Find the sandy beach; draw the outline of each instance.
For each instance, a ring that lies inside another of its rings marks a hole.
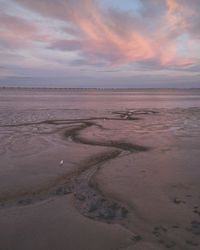
[[[68,91],[62,93],[39,91],[18,90],[13,94],[12,90],[1,90],[0,147],[0,250],[41,250],[51,249],[84,250],[156,250],[170,249],[181,250],[200,249],[200,184],[199,179],[200,119],[199,98],[197,103],[197,94],[186,93],[175,96],[166,93],[151,97],[153,93],[143,94],[126,94],[122,97],[116,93],[111,93],[107,96],[96,93],[72,93]]]
[[[0,0],[0,246],[0,250],[200,250],[200,4],[200,0],[4,0]]]

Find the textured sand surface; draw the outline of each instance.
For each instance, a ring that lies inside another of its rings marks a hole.
[[[48,101],[42,102],[44,98],[41,94],[31,97],[27,92],[22,97],[18,92],[19,97],[15,97],[16,107],[12,106],[11,95],[7,96],[1,104],[0,129],[0,154],[1,158],[0,167],[0,250],[16,250],[35,249],[102,250],[157,250],[170,249],[181,250],[200,249],[200,188],[199,179],[200,175],[199,160],[200,138],[200,109],[196,107],[172,108],[155,108],[133,107],[130,100],[124,104],[124,109],[119,109],[119,103],[115,100],[112,108],[106,109],[104,105],[102,109],[90,99],[92,109],[88,109],[88,103],[83,101],[77,104],[75,109],[71,109],[67,106],[63,95],[62,106],[58,100],[57,106],[48,108]],[[27,95],[33,100],[28,104]],[[81,104],[86,105],[81,109],[77,109]],[[28,107],[23,107],[26,102]]]

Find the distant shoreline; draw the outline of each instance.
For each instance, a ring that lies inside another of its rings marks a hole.
[[[153,91],[157,90],[170,91],[174,91],[179,90],[177,91],[184,90],[200,90],[200,88],[103,88],[105,87],[99,88],[86,87],[84,88],[78,88],[55,87],[33,87],[9,86],[0,86],[0,90],[48,90],[67,91],[117,91],[115,92],[124,91]]]

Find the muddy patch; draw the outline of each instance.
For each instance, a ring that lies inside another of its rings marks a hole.
[[[106,197],[100,193],[94,181],[92,180],[93,176],[104,163],[120,156],[124,152],[130,153],[137,152],[143,152],[149,150],[147,146],[138,145],[123,141],[107,140],[98,140],[92,139],[82,136],[83,130],[94,126],[100,129],[104,129],[102,125],[98,124],[98,121],[103,120],[124,120],[120,112],[116,113],[118,117],[93,117],[86,119],[81,119],[47,120],[42,122],[27,123],[12,125],[17,127],[41,125],[61,126],[61,133],[63,133],[65,139],[69,139],[73,143],[84,144],[92,146],[98,146],[110,149],[104,152],[90,157],[80,164],[81,166],[81,171],[75,172],[71,175],[62,176],[47,186],[30,192],[19,193],[13,194],[9,197],[5,197],[1,199],[1,207],[17,205],[20,206],[26,206],[45,199],[54,195],[61,195],[74,194],[75,206],[83,215],[93,219],[100,220],[108,223],[120,221],[128,216],[128,209],[119,202]],[[131,120],[135,120],[131,113],[125,113],[130,118],[131,114]]]

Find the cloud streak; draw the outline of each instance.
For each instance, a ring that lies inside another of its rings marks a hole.
[[[82,63],[86,65],[96,65],[97,68],[103,65],[110,68],[126,65],[133,65],[135,63],[146,70],[149,66],[149,70],[178,69],[182,68],[188,71],[195,68],[199,68],[200,60],[200,30],[199,32],[200,19],[199,14],[200,8],[198,0],[140,0],[140,8],[137,13],[120,9],[103,7],[100,0],[59,0],[55,1],[51,0],[9,0],[11,5],[16,4],[21,8],[32,12],[32,18],[27,18],[11,13],[0,12],[0,22],[1,26],[0,33],[0,44],[1,48],[12,49],[30,49],[30,53],[35,49],[41,50],[42,54],[44,53],[54,55],[59,51],[68,55],[68,66],[79,67]],[[40,28],[40,18],[49,22],[57,21],[62,22],[63,26],[57,26],[57,30],[61,35]],[[71,54],[68,53],[74,53],[75,58],[70,60]],[[34,45],[38,43],[41,45]]]
[[[27,20],[20,17],[9,15],[4,13],[0,13],[0,22],[1,26],[0,33],[0,46],[3,48],[7,48],[14,49],[21,48],[30,47],[33,42],[37,42],[38,41],[43,42],[48,40],[48,37],[45,35],[40,33],[37,28],[32,22],[28,21]]]
[[[112,65],[121,64],[137,61],[151,60],[153,59],[164,65],[173,64],[184,65],[184,61],[187,65],[189,60],[191,63],[193,60],[178,56],[177,49],[176,39],[182,32],[186,32],[189,27],[188,18],[194,14],[194,10],[188,8],[184,1],[172,0],[161,1],[160,7],[164,8],[164,12],[159,20],[160,24],[154,29],[149,30],[144,25],[144,21],[141,16],[138,18],[126,12],[122,12],[115,10],[104,10],[99,6],[97,1],[89,0],[79,1],[61,0],[57,1],[37,0],[33,1],[29,0],[16,0],[21,4],[43,15],[65,21],[75,26],[80,33],[79,39],[70,40],[52,41],[50,48],[55,49],[78,50],[90,58],[97,58],[111,63]],[[149,6],[143,1],[144,8]],[[151,22],[155,21],[152,18]],[[116,19],[119,18],[120,22]]]

